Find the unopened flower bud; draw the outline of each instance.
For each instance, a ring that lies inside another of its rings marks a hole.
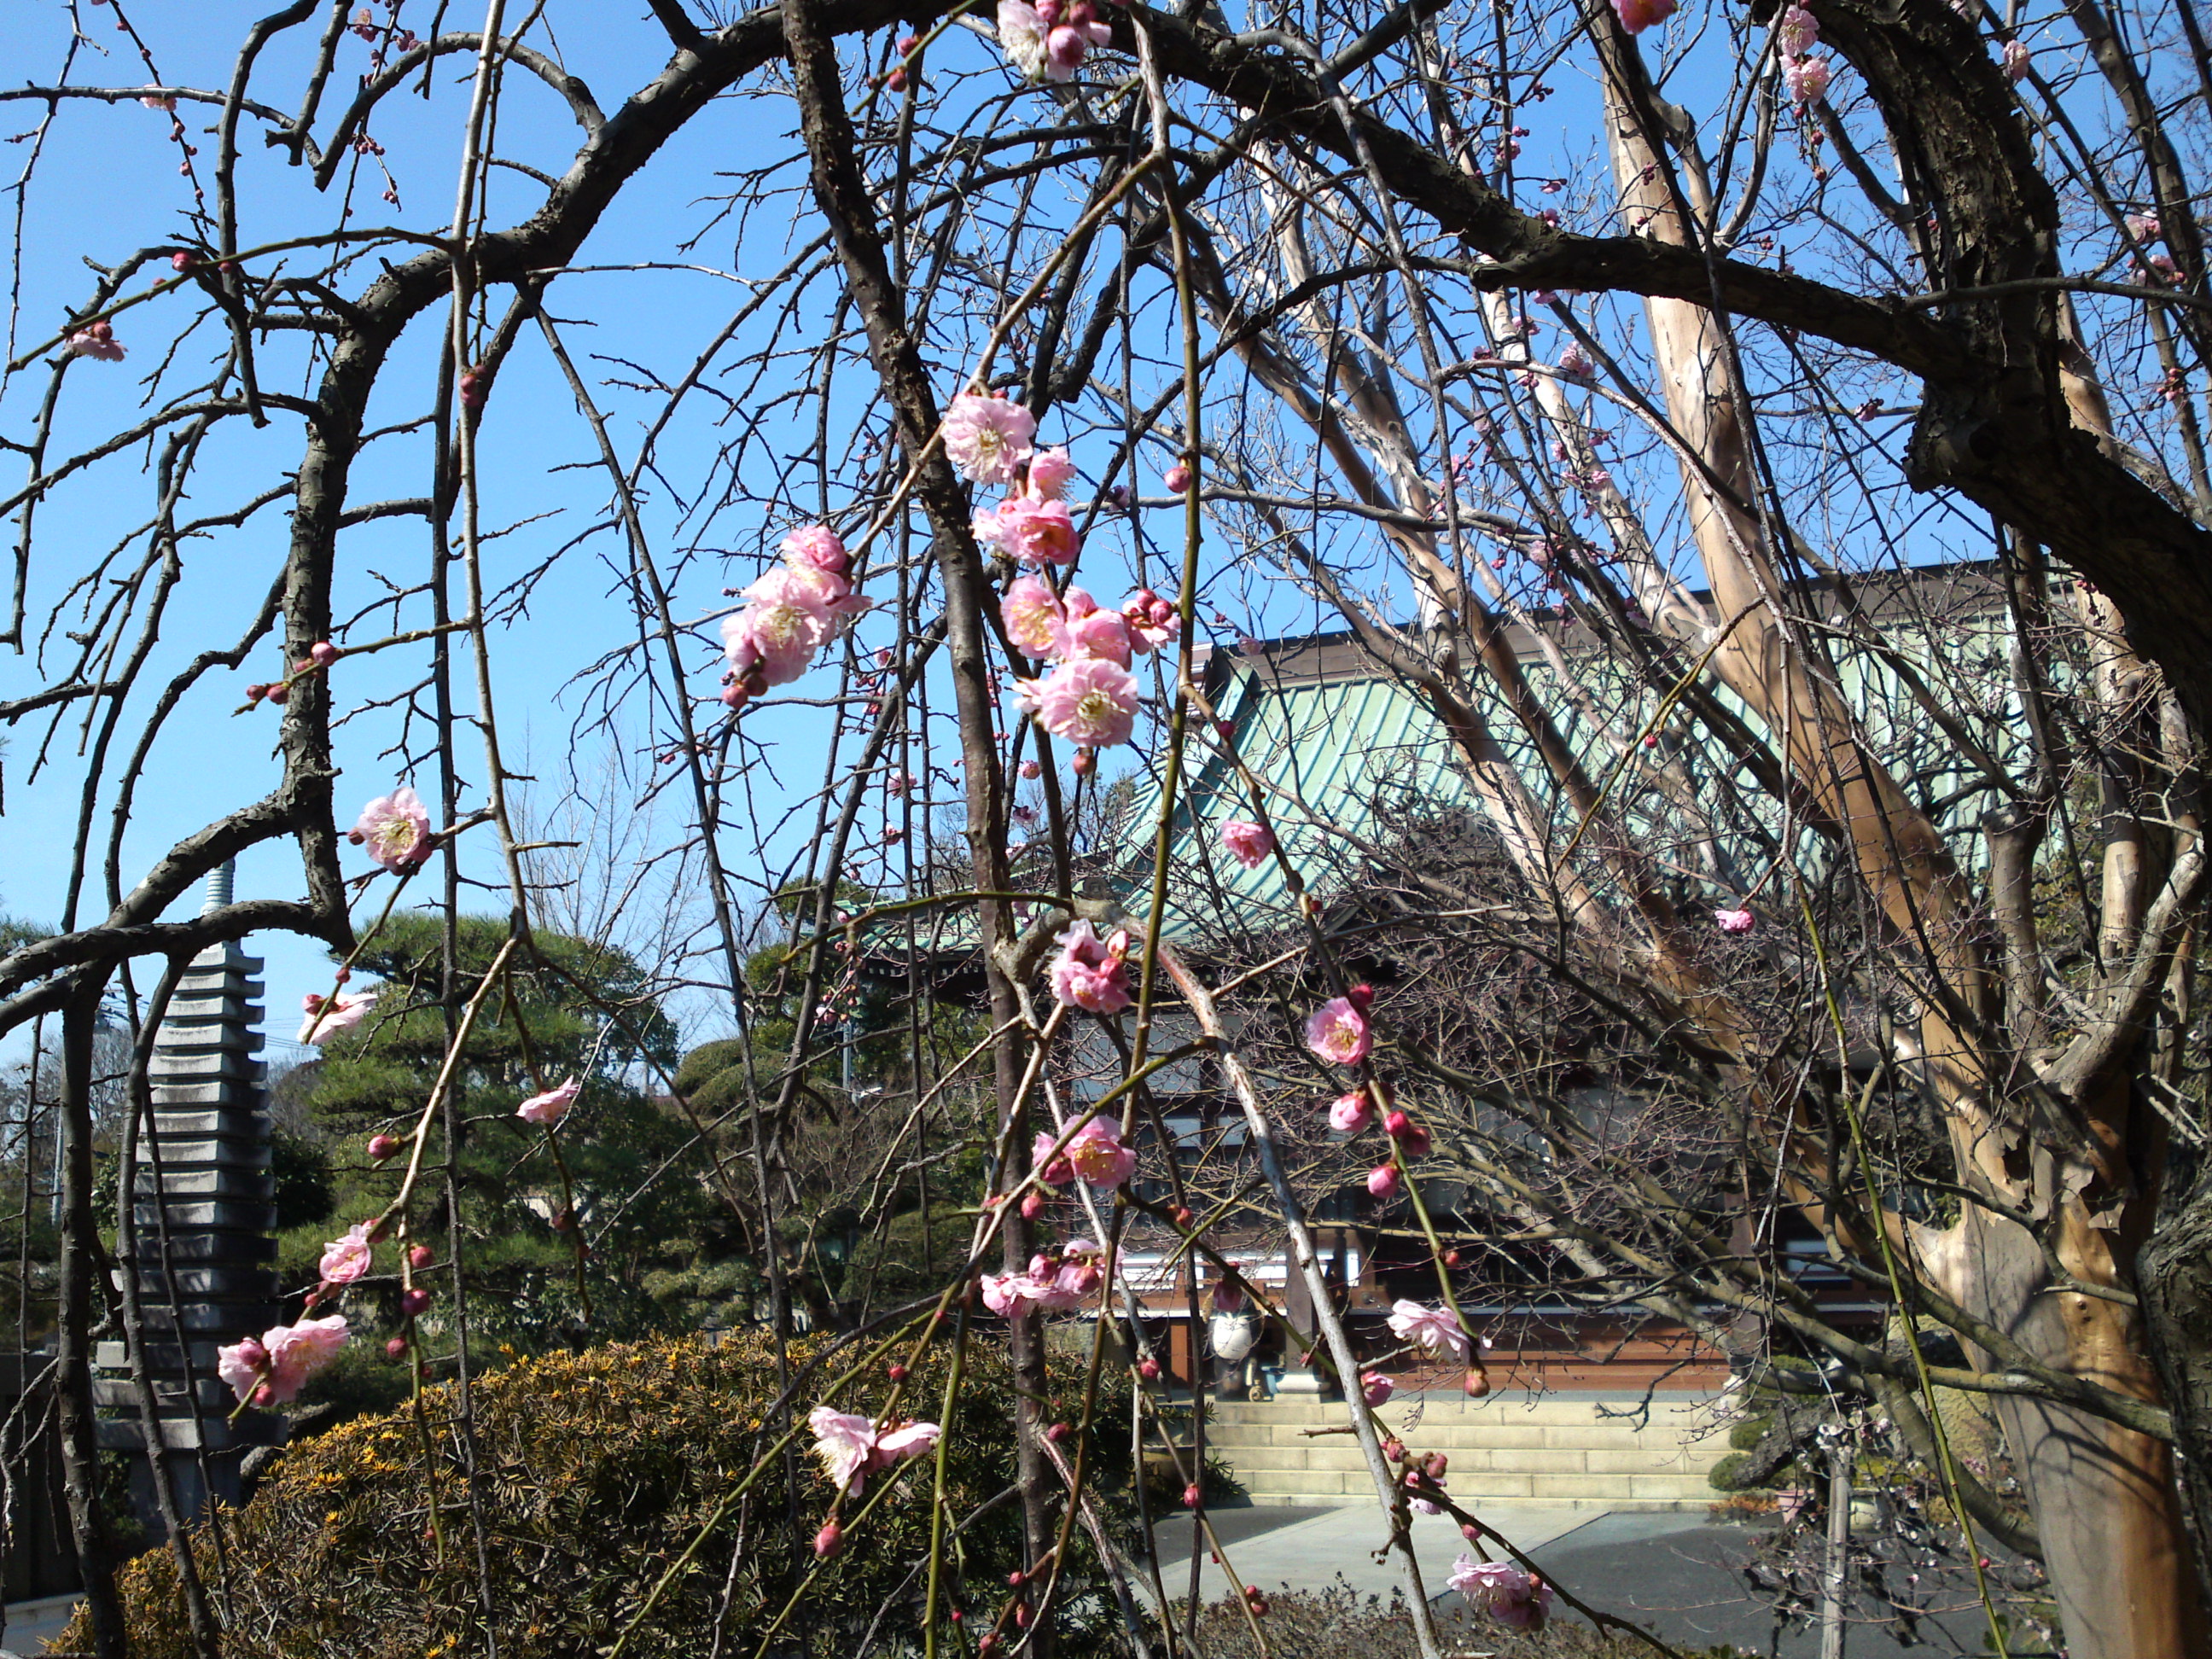
[[[1192,477],[1189,468],[1179,461],[1170,467],[1164,477],[1163,482],[1165,488],[1170,494],[1183,494],[1188,490]]]
[[[1194,1212],[1187,1206],[1178,1206],[1172,1212],[1172,1220],[1177,1228],[1187,1230],[1192,1225],[1194,1220]]]
[[[895,1384],[904,1382],[909,1374],[908,1367],[899,1362],[892,1362],[887,1368],[887,1375],[890,1381]]]
[[[1381,1449],[1386,1460],[1395,1462],[1404,1459],[1405,1448],[1401,1441],[1393,1437],[1382,1442]]]
[[[1046,1439],[1055,1444],[1064,1443],[1073,1432],[1072,1425],[1064,1421],[1054,1423],[1047,1430]]]
[[[483,378],[477,371],[471,369],[461,374],[459,384],[459,394],[464,407],[473,410],[482,408],[487,395],[487,389]]]
[[[1386,1199],[1395,1194],[1401,1183],[1401,1176],[1395,1165],[1385,1164],[1376,1166],[1370,1172],[1366,1179],[1366,1186],[1371,1195],[1378,1199]]]
[[[1146,1382],[1157,1382],[1162,1375],[1161,1368],[1156,1359],[1147,1357],[1140,1361],[1138,1368],[1140,1377]]]
[[[379,1133],[371,1137],[367,1145],[367,1153],[374,1161],[381,1162],[388,1159],[399,1151],[401,1143],[395,1138],[388,1134]]]
[[[432,1299],[430,1291],[421,1287],[412,1287],[404,1291],[401,1297],[401,1309],[404,1315],[411,1317],[418,1316],[429,1306]]]
[[[434,1260],[434,1253],[431,1247],[419,1243],[411,1247],[409,1252],[409,1261],[411,1267],[418,1271],[429,1267]]]
[[[1034,1220],[1041,1214],[1044,1207],[1044,1201],[1040,1193],[1033,1189],[1024,1195],[1020,1206],[1020,1213],[1025,1220]]]
[[[408,1351],[408,1345],[405,1339],[396,1336],[388,1340],[385,1346],[385,1351],[388,1357],[395,1360],[404,1357]]]
[[[1095,768],[1095,760],[1092,751],[1087,748],[1078,748],[1072,762],[1072,770],[1079,777],[1089,775]]]
[[[265,684],[255,683],[248,685],[246,689],[246,696],[250,702],[257,702],[266,697],[269,689]]]
[[[1464,1393],[1470,1398],[1483,1398],[1491,1392],[1491,1385],[1486,1371],[1471,1368],[1466,1372],[1463,1383]]]
[[[902,92],[908,85],[908,78],[906,70],[902,67],[891,70],[885,78],[885,87],[891,92]]]
[[[1196,1510],[1202,1501],[1202,1494],[1200,1484],[1194,1482],[1187,1485],[1182,1496],[1182,1505],[1187,1509]]]
[[[817,1558],[825,1559],[835,1556],[842,1548],[843,1534],[836,1521],[833,1519],[825,1522],[817,1534],[813,1544],[814,1553]]]
[[[1020,764],[1019,771],[1021,777],[1026,780],[1036,780],[1041,775],[1042,769],[1040,763],[1033,759],[1024,761]]]
[[[282,704],[287,701],[289,696],[289,683],[280,682],[268,685],[265,694],[267,700],[273,703]]]
[[[316,643],[310,648],[309,659],[315,665],[325,666],[336,660],[339,654],[337,648],[330,641],[323,641]]]
[[[249,1337],[240,1344],[237,1350],[239,1360],[248,1367],[258,1369],[267,1363],[269,1356],[264,1345],[257,1340]]]

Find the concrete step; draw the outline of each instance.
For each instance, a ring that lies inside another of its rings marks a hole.
[[[1504,1392],[1478,1401],[1458,1394],[1400,1395],[1379,1409],[1392,1420],[1418,1405],[1425,1422],[1632,1423],[1635,1419],[1622,1414],[1633,1412],[1642,1404],[1642,1395],[1554,1393],[1538,1395]],[[1345,1402],[1279,1398],[1267,1401],[1212,1403],[1209,1407],[1211,1423],[1311,1425],[1346,1421]],[[1647,1419],[1653,1424],[1692,1419],[1714,1398],[1708,1394],[1663,1393],[1652,1395]]]
[[[1573,1449],[1482,1449],[1449,1452],[1449,1480],[1455,1481],[1490,1473],[1519,1474],[1678,1474],[1701,1480],[1718,1456],[1697,1457],[1656,1446],[1644,1452],[1585,1452]],[[1216,1444],[1211,1448],[1239,1470],[1363,1469],[1367,1466],[1356,1446],[1227,1448]],[[1416,1450],[1436,1449],[1423,1445]]]
[[[1585,1510],[1594,1514],[1623,1511],[1644,1512],[1701,1512],[1714,1500],[1717,1495],[1708,1490],[1695,1498],[1659,1498],[1613,1496],[1598,1499],[1555,1498],[1540,1506],[1546,1509]],[[1247,1498],[1252,1507],[1347,1508],[1375,1503],[1371,1485],[1357,1494],[1335,1492],[1250,1492]],[[1463,1500],[1469,1509],[1493,1507],[1493,1500],[1487,1498]],[[1521,1500],[1500,1498],[1494,1500],[1496,1505],[1516,1504]]]
[[[1716,1501],[1717,1495],[1701,1476],[1650,1474],[1614,1476],[1476,1474],[1460,1480],[1455,1471],[1446,1485],[1455,1501],[1471,1509],[1492,1501],[1571,1503],[1618,1507],[1633,1504],[1698,1506]],[[1372,1481],[1366,1470],[1237,1470],[1237,1480],[1254,1501],[1287,1501],[1289,1495],[1302,1494],[1328,1504],[1376,1501]]]
[[[1714,1446],[1716,1457],[1726,1449],[1724,1429],[1687,1422],[1656,1424],[1643,1431],[1614,1424],[1540,1425],[1507,1423],[1477,1425],[1425,1423],[1402,1427],[1384,1413],[1384,1422],[1408,1444],[1429,1451],[1518,1449],[1638,1451],[1657,1446],[1680,1447]],[[1225,1425],[1208,1424],[1207,1443],[1222,1448],[1295,1447],[1355,1443],[1349,1433],[1314,1433],[1315,1425]]]

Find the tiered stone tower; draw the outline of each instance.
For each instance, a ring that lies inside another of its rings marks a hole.
[[[262,1332],[279,1319],[270,1137],[263,1093],[260,961],[226,942],[201,952],[181,979],[158,1033],[151,1068],[153,1123],[140,1126],[132,1249],[119,1257],[119,1272],[136,1273],[159,1417],[159,1440],[184,1517],[201,1515],[211,1498],[234,1504],[240,1495],[240,1462],[247,1449],[283,1439],[283,1422],[259,1411],[228,1421],[236,1401],[216,1376],[217,1347]],[[97,1398],[108,1412],[100,1431],[103,1446],[143,1451],[149,1441],[124,1341],[100,1344]],[[161,1530],[149,1465],[139,1462],[132,1478],[140,1517]],[[207,909],[230,902],[230,866],[210,877]]]

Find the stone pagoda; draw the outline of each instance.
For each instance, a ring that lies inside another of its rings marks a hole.
[[[184,1518],[196,1519],[213,1500],[240,1501],[240,1462],[248,1449],[283,1438],[283,1419],[256,1411],[229,1420],[236,1400],[216,1376],[217,1347],[261,1333],[280,1318],[270,1118],[264,1111],[260,961],[227,942],[201,951],[181,978],[157,1035],[150,1070],[152,1121],[140,1125],[131,1247],[118,1254],[118,1273],[135,1273],[158,1413],[158,1442]],[[96,1358],[102,1446],[143,1452],[150,1442],[125,1341],[101,1342]],[[132,1481],[139,1515],[158,1535],[162,1525],[147,1462],[135,1462]],[[232,868],[228,865],[210,877],[205,912],[230,902]]]

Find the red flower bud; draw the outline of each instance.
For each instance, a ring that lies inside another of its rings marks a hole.
[[[408,1344],[404,1338],[395,1336],[388,1340],[385,1346],[385,1351],[389,1358],[398,1359],[404,1357],[408,1351]]]
[[[1140,1377],[1146,1382],[1157,1382],[1162,1375],[1161,1368],[1156,1359],[1147,1357],[1140,1361],[1138,1369]]]
[[[1034,1220],[1041,1214],[1044,1207],[1044,1200],[1040,1193],[1033,1189],[1024,1195],[1020,1206],[1020,1212],[1024,1220]]]
[[[477,371],[471,369],[461,374],[459,384],[459,395],[464,406],[471,410],[480,409],[485,402],[487,389],[483,378]]]
[[[409,1260],[410,1266],[418,1270],[428,1267],[434,1260],[434,1252],[429,1246],[423,1244],[416,1244],[409,1250]]]
[[[429,1291],[420,1287],[413,1287],[404,1291],[401,1297],[401,1308],[404,1315],[411,1317],[418,1316],[430,1305],[432,1298]]]
[[[245,690],[249,702],[258,702],[266,696],[269,690],[267,684],[258,683],[248,684]]]
[[[1375,994],[1374,988],[1370,984],[1363,982],[1353,986],[1346,993],[1346,1000],[1362,1014],[1368,1011]]]
[[[1486,1372],[1479,1369],[1471,1369],[1466,1372],[1463,1383],[1464,1393],[1470,1398],[1483,1398],[1491,1392],[1491,1385]]]
[[[1180,1229],[1188,1230],[1194,1222],[1194,1214],[1189,1207],[1179,1205],[1171,1214],[1175,1225]]]
[[[1072,1425],[1065,1421],[1054,1423],[1047,1431],[1046,1438],[1054,1444],[1064,1443],[1073,1433]]]
[[[835,1556],[842,1548],[843,1538],[842,1529],[834,1518],[824,1523],[817,1534],[813,1543],[813,1550],[817,1558],[825,1559]]]
[[[374,1161],[381,1162],[388,1159],[399,1151],[401,1143],[392,1135],[380,1133],[371,1137],[367,1144],[367,1153]]]
[[[896,1384],[903,1382],[908,1375],[908,1369],[903,1364],[894,1361],[887,1368],[887,1374],[890,1381]]]
[[[1095,768],[1095,760],[1091,750],[1086,748],[1078,748],[1072,761],[1072,769],[1078,777],[1088,776]]]
[[[903,92],[908,82],[908,77],[904,67],[894,68],[885,77],[885,87],[892,92]]]
[[[1405,1448],[1402,1442],[1394,1437],[1382,1441],[1381,1448],[1383,1455],[1390,1462],[1399,1462],[1404,1458]]]
[[[264,695],[268,701],[274,703],[282,704],[287,701],[289,695],[289,686],[287,683],[281,682],[269,685]]]
[[[1187,1485],[1182,1496],[1182,1505],[1187,1509],[1196,1510],[1202,1501],[1202,1494],[1200,1484],[1194,1482]]]
[[[309,659],[314,665],[325,666],[336,659],[339,654],[337,648],[330,641],[323,641],[316,643],[310,648]]]

